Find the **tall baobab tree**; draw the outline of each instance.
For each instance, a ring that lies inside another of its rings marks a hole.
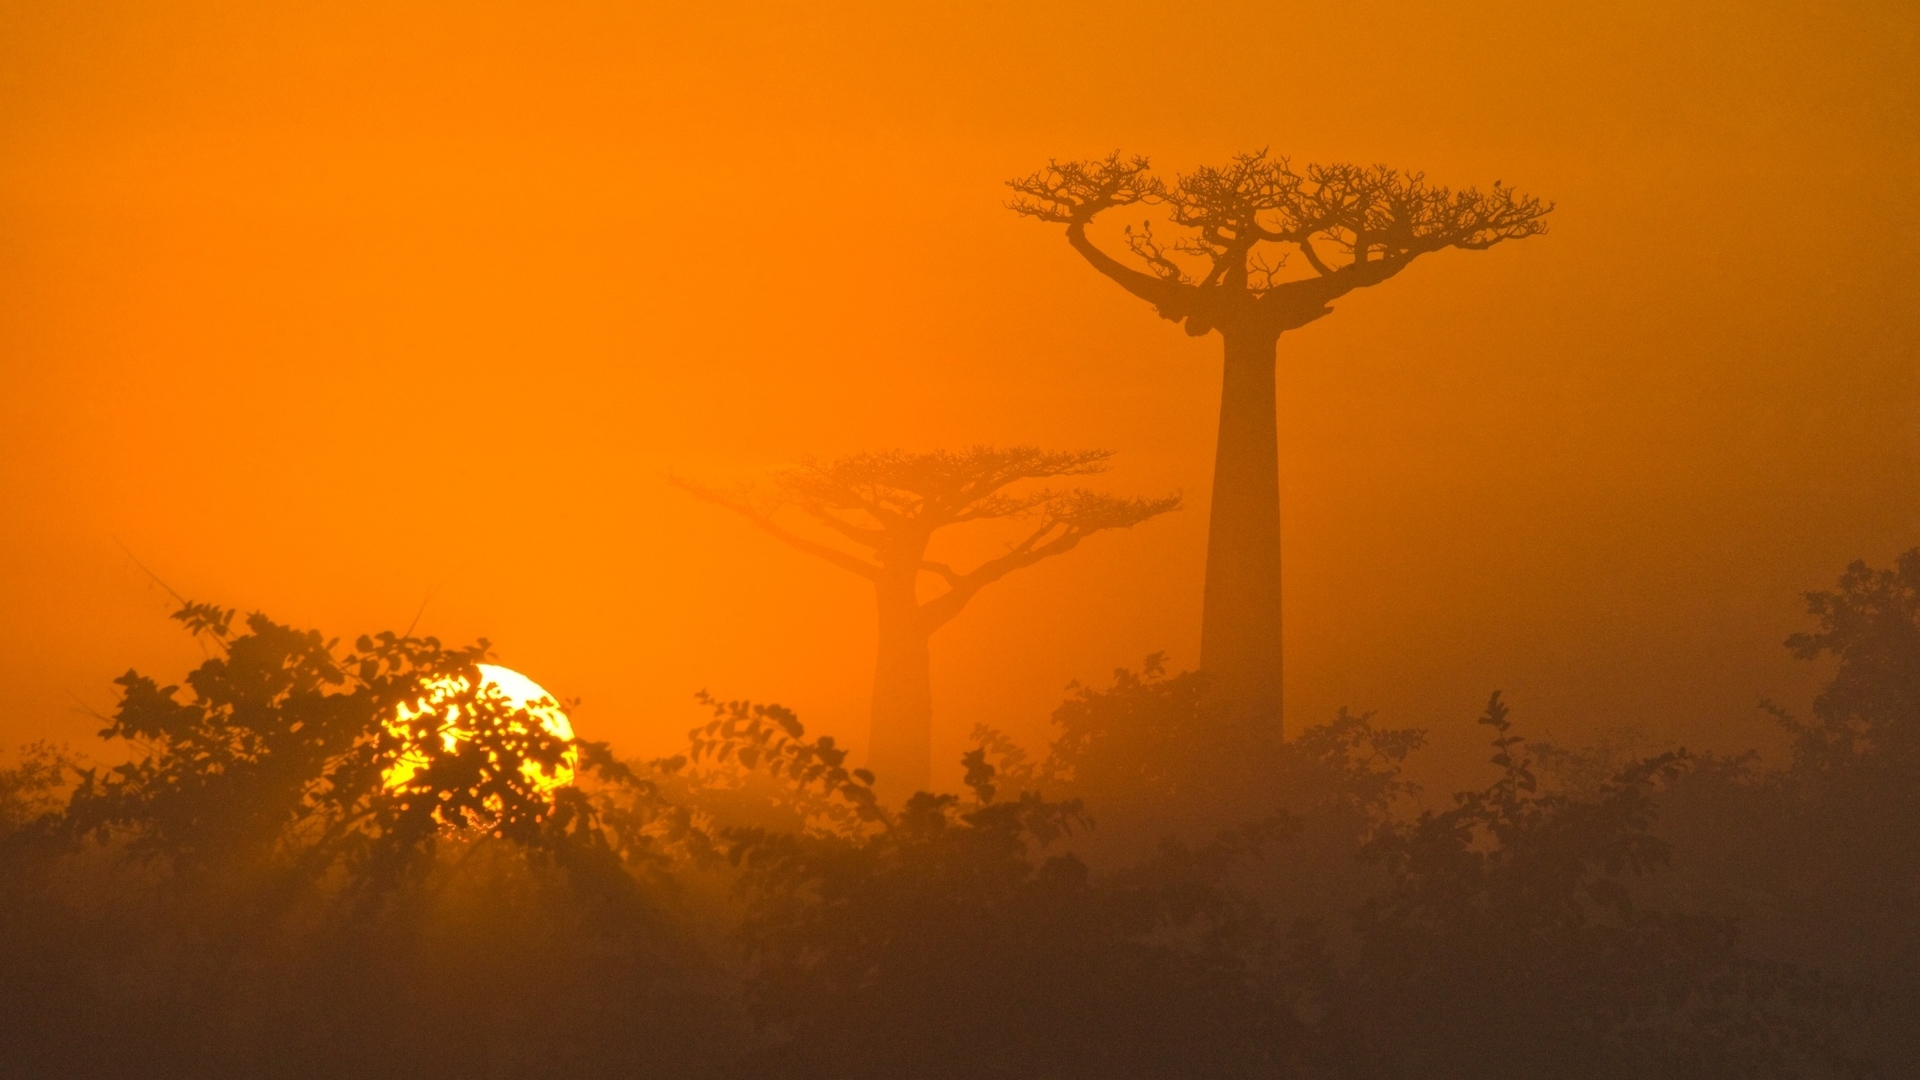
[[[1100,160],[1060,162],[1008,183],[1016,194],[1008,207],[1022,215],[1065,226],[1067,242],[1093,267],[1196,338],[1218,332],[1224,343],[1224,372],[1206,565],[1200,663],[1222,701],[1280,719],[1282,696],[1280,540],[1275,369],[1279,336],[1331,313],[1331,302],[1353,290],[1382,283],[1422,255],[1450,248],[1473,250],[1540,234],[1551,205],[1496,183],[1489,191],[1451,191],[1416,174],[1382,166],[1310,165],[1302,173],[1262,150],[1165,181],[1152,173],[1148,159],[1114,154]],[[1090,238],[1087,230],[1103,212],[1152,204],[1177,235],[1161,239],[1150,220],[1126,227],[1110,245],[1125,245],[1116,255]],[[1288,256],[1298,253],[1306,267],[1289,273]]]
[[[1048,452],[1029,447],[975,447],[961,451],[861,453],[822,463],[809,462],[775,475],[771,495],[727,494],[683,480],[674,481],[694,495],[734,511],[787,544],[870,581],[877,601],[878,640],[872,699],[869,763],[884,789],[907,793],[925,786],[930,775],[932,718],[929,638],[953,618],[984,588],[1013,572],[1070,550],[1093,533],[1130,527],[1178,507],[1180,497],[1129,498],[1074,488],[1031,487],[1032,482],[1101,472],[1111,454],[1107,451]],[[933,533],[948,526],[998,519],[1024,519],[1027,529],[1001,553],[963,572],[927,556]],[[824,529],[834,543],[803,535],[777,519],[788,510]],[[922,600],[921,583],[930,577],[937,594]]]

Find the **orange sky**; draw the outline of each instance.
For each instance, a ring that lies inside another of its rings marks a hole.
[[[664,749],[696,719],[693,690],[785,701],[824,729],[862,736],[872,633],[862,585],[665,486],[666,470],[730,481],[808,454],[991,441],[1116,449],[1112,489],[1187,491],[1191,508],[1000,583],[935,640],[940,759],[950,761],[976,719],[1035,733],[1063,686],[1161,648],[1194,662],[1218,368],[1217,340],[1193,341],[1084,267],[1053,230],[1003,211],[1001,181],[1056,156],[1139,150],[1174,170],[1248,148],[1422,168],[1442,183],[1505,182],[1558,201],[1551,235],[1485,253],[1436,255],[1281,342],[1289,723],[1311,722],[1348,703],[1468,747],[1485,693],[1503,687],[1530,731],[1564,738],[1619,723],[1709,746],[1760,740],[1756,699],[1804,697],[1808,682],[1777,646],[1799,623],[1797,593],[1920,542],[1920,10],[1909,3],[1026,3],[622,5],[546,2],[9,4],[0,22],[0,745],[47,733],[81,743],[129,664],[176,676],[198,657],[117,540],[183,593],[346,634],[405,626],[434,587],[421,629],[455,641],[490,636],[504,662],[583,702],[576,727],[632,751]]]

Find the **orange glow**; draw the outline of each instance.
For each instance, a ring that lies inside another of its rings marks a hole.
[[[574,736],[570,721],[553,696],[525,675],[497,665],[478,664],[483,687],[497,691],[515,711],[535,720],[548,733],[571,744]],[[446,677],[427,684],[427,694],[410,708],[403,703],[387,726],[390,732],[405,739],[422,716],[439,714],[437,730],[445,750],[454,750],[461,741],[473,738],[472,728],[462,725],[461,707],[455,699],[471,689],[471,684],[463,677]],[[521,772],[543,794],[573,783],[577,765],[577,752],[570,748],[560,764],[550,770],[537,761],[521,761]],[[416,745],[398,755],[394,763],[382,773],[382,783],[388,790],[402,788],[429,763],[429,757]]]
[[[1046,14],[980,3],[336,3],[154,2],[0,6],[0,721],[0,751],[34,738],[88,742],[121,670],[182,671],[202,655],[165,621],[175,601],[127,559],[128,549],[180,594],[346,635],[408,626],[447,643],[487,639],[585,703],[574,715],[626,755],[672,754],[701,713],[694,692],[780,701],[863,755],[874,649],[873,600],[828,567],[669,486],[670,473],[725,487],[809,456],[1016,444],[1114,450],[1113,492],[1185,494],[1188,509],[997,586],[934,646],[935,763],[951,786],[976,721],[1040,740],[1064,687],[1165,649],[1175,669],[1195,666],[1221,375],[1219,341],[1190,338],[1090,270],[1058,234],[1008,213],[1004,181],[1059,158],[1139,151],[1172,174],[1246,150],[1422,169],[1438,184],[1510,184],[1558,203],[1550,236],[1485,252],[1436,254],[1283,339],[1278,366],[1287,711],[1301,725],[1352,707],[1434,730],[1438,752],[1479,767],[1474,715],[1494,687],[1565,736],[1632,723],[1698,746],[1745,747],[1766,727],[1754,700],[1800,701],[1813,684],[1778,646],[1811,590],[1856,555],[1880,563],[1920,540],[1920,197],[1920,9],[1910,1],[1560,4],[1499,0],[1474,12],[1407,0],[1362,4],[1070,4]],[[539,515],[525,527],[448,511],[419,492],[449,490]],[[960,563],[1000,549],[985,528],[931,557]]]

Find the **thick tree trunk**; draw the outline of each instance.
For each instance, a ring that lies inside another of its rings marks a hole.
[[[1269,717],[1278,728],[1282,705],[1281,565],[1275,373],[1277,333],[1246,329],[1223,329],[1225,361],[1205,576],[1200,667],[1210,677],[1216,698],[1228,704],[1235,715]]]
[[[927,787],[930,778],[932,713],[930,679],[929,635],[919,609],[914,575],[888,574],[875,583],[878,614],[878,642],[872,701],[868,766],[876,775],[878,789],[889,798],[903,798]]]

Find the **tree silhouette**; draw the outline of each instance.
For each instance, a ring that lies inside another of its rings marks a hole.
[[[130,673],[103,732],[110,768],[41,746],[0,767],[0,1036],[10,1075],[375,1076],[941,1078],[1166,1076],[1364,1078],[1815,1078],[1905,1074],[1915,1026],[1912,722],[1920,553],[1885,572],[1853,566],[1835,591],[1808,598],[1818,624],[1793,646],[1839,662],[1786,772],[1761,776],[1737,759],[1614,756],[1603,778],[1564,784],[1490,698],[1493,775],[1408,818],[1401,763],[1421,738],[1347,714],[1285,742],[1256,716],[1223,727],[1201,674],[1167,675],[1158,658],[1064,702],[1043,764],[1000,735],[963,756],[967,793],[922,792],[884,804],[844,749],[777,705],[718,700],[681,755],[622,762],[604,744],[580,743],[576,784],[544,790],[522,766],[561,760],[527,713],[474,679],[486,650],[385,633],[353,643],[195,603],[178,613],[215,654],[174,685]],[[431,730],[395,731],[393,716],[453,678],[465,679],[458,721],[474,738],[428,741],[429,760],[404,780],[389,770]],[[1196,822],[1224,794],[1246,813]],[[1748,925],[1770,926],[1774,945],[1750,952]]]
[[[1127,498],[1077,488],[1008,490],[1024,483],[1103,471],[1110,451],[1049,452],[1030,447],[974,447],[959,451],[861,453],[822,463],[810,462],[776,475],[771,498],[727,494],[677,478],[675,482],[694,495],[732,510],[790,545],[870,581],[876,594],[878,643],[872,703],[869,763],[886,787],[908,792],[926,785],[931,763],[931,703],[928,641],[933,632],[953,619],[982,589],[1010,573],[1073,549],[1086,537],[1105,530],[1127,528],[1178,507],[1179,497]],[[964,572],[926,557],[933,533],[949,526],[996,519],[1027,519],[1034,526],[1003,552]],[[780,510],[798,511],[859,551],[802,536],[775,519]],[[934,575],[945,586],[936,596],[921,600],[921,576]]]
[[[188,602],[173,616],[215,651],[179,685],[164,685],[133,670],[118,678],[122,700],[101,736],[126,743],[131,759],[110,769],[86,768],[68,804],[67,827],[79,834],[123,838],[129,853],[198,873],[282,858],[301,876],[321,875],[343,865],[356,885],[376,895],[426,866],[436,844],[450,836],[476,833],[552,854],[565,865],[582,865],[586,848],[604,847],[583,795],[570,785],[548,792],[535,778],[558,767],[570,744],[542,727],[525,709],[481,681],[475,665],[487,657],[487,643],[449,649],[432,637],[361,636],[345,655],[317,632],[298,630],[254,613],[235,626],[235,610]],[[456,712],[469,736],[443,741],[440,726]],[[382,779],[403,755],[414,766],[404,782]],[[583,744],[593,765],[598,748]]]
[[[1309,165],[1303,173],[1263,150],[1165,181],[1152,173],[1146,157],[1060,162],[1008,183],[1017,194],[1008,206],[1021,215],[1065,225],[1068,242],[1095,268],[1194,336],[1221,334],[1225,357],[1204,597],[1201,663],[1221,698],[1279,720],[1282,682],[1278,473],[1274,370],[1278,336],[1331,313],[1330,303],[1352,290],[1385,282],[1421,255],[1449,248],[1476,250],[1541,233],[1550,205],[1496,183],[1489,192],[1450,189],[1429,183],[1422,174],[1379,166]],[[1162,241],[1147,221],[1123,232],[1129,262],[1113,256],[1089,238],[1087,229],[1101,212],[1141,204],[1161,205],[1180,236]],[[1299,276],[1286,273],[1287,256],[1297,250],[1308,267]]]
[[[1649,903],[1648,884],[1670,871],[1671,850],[1656,828],[1662,797],[1698,760],[1682,749],[1629,761],[1595,790],[1575,795],[1545,789],[1535,775],[1533,755],[1496,692],[1478,722],[1492,730],[1494,782],[1484,789],[1456,792],[1450,808],[1425,811],[1412,821],[1384,821],[1367,853],[1387,874],[1387,886],[1355,911],[1352,964],[1328,994],[1323,1022],[1341,1076],[1786,1077],[1864,1075],[1829,1037],[1848,1004],[1847,988],[1814,972],[1754,960],[1741,951],[1738,921],[1706,911]]]

